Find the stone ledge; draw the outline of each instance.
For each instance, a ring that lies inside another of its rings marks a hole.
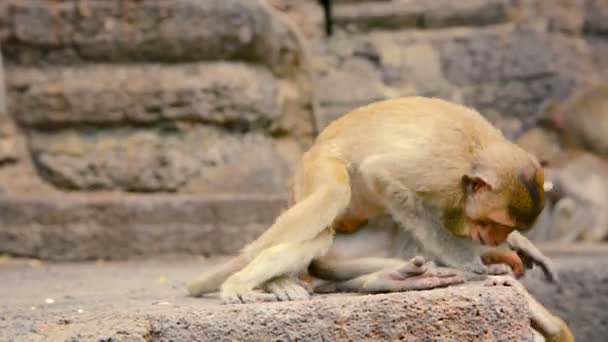
[[[279,81],[265,68],[240,63],[218,62],[171,65],[152,64],[144,65],[91,65],[74,68],[52,68],[42,69],[13,67],[6,70],[6,78],[10,113],[22,126],[60,126],[84,124],[149,124],[161,121],[174,120],[195,121],[224,126],[247,125],[266,129],[270,125],[278,126],[283,114]]]
[[[458,1],[445,0],[439,1],[389,2],[364,2],[340,4],[335,6],[334,23],[339,26],[353,27],[361,31],[366,31],[382,29],[397,29],[418,28],[422,29],[441,28],[460,26],[483,26],[508,22],[510,1],[506,0],[472,0]]]
[[[0,264],[3,277],[3,288],[14,295],[1,301],[0,340],[89,341],[353,341],[393,341],[397,340],[450,341],[530,341],[531,337],[526,304],[512,289],[501,287],[486,287],[475,284],[436,290],[366,296],[346,295],[319,296],[310,301],[220,306],[215,298],[193,298],[185,296],[185,283],[205,267],[221,261],[215,259],[197,262],[190,258],[160,260],[96,263],[43,264],[39,266]],[[44,304],[45,297],[55,299],[54,304]],[[36,306],[37,310],[31,312],[31,306]]]
[[[71,194],[44,197],[0,196],[0,253],[54,260],[121,259],[142,255],[153,255],[167,253],[180,253],[211,255],[236,252],[266,229],[285,205],[285,197],[276,195],[232,195],[220,196],[170,195],[131,195]]]
[[[0,3],[0,40],[9,64],[36,65],[71,65],[87,61],[108,62],[136,62],[147,61],[180,62],[207,60],[235,59],[263,63],[277,73],[291,73],[301,62],[302,48],[293,29],[262,1],[242,0],[167,0],[126,2],[119,0],[89,0],[84,2],[75,0],[52,1],[46,0],[8,0]]]

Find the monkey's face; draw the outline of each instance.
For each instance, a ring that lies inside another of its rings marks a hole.
[[[465,207],[466,222],[471,239],[485,245],[497,246],[505,242],[508,236],[513,230],[526,231],[532,226],[544,206],[544,177],[542,169],[533,166],[523,169],[512,181],[504,182],[490,182],[478,177],[469,178],[465,177],[466,193],[467,197]]]

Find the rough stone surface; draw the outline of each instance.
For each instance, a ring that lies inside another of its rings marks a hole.
[[[166,65],[135,65],[131,66],[99,65],[70,68],[35,69],[31,68],[10,68],[7,72],[7,79],[11,113],[20,124],[27,126],[49,127],[82,124],[94,124],[98,125],[139,123],[144,124],[170,120],[189,120],[227,126],[268,126],[281,119],[282,113],[279,83],[267,69],[236,63],[209,63]]]
[[[285,192],[290,169],[314,136],[314,96],[302,40],[296,27],[263,0],[209,0],[113,1],[39,0],[26,2],[9,0],[0,3],[0,38],[7,67],[8,114],[19,124],[23,148],[17,153],[32,172],[31,184],[7,185],[2,189],[14,193],[38,187],[40,180],[62,190],[120,190],[129,192],[268,193]],[[4,115],[0,115],[0,159],[12,141]],[[4,168],[0,175],[0,184],[11,178],[17,171]]]
[[[0,165],[8,162],[12,162],[16,160],[17,156],[15,152],[15,130],[12,119],[7,112],[7,101],[5,87],[5,81],[2,55],[0,52]]]
[[[171,0],[149,1],[92,0],[83,2],[75,0],[55,1],[36,0],[32,1],[11,0],[1,3],[0,37],[8,62],[28,65],[52,64],[73,65],[83,61],[126,62],[148,61],[181,62],[228,59],[258,62],[281,74],[293,73],[295,65],[301,64],[301,47],[296,35],[286,22],[272,17],[263,1],[239,0]]]
[[[562,289],[546,284],[537,272],[527,275],[524,283],[529,289],[532,294],[550,310],[565,320],[573,332],[577,341],[601,342],[606,340],[608,333],[608,280],[608,247],[604,245],[598,245],[548,246],[544,248],[553,260],[560,275]]]
[[[315,68],[318,75],[319,101],[321,108],[317,122],[322,126],[347,111],[365,103],[395,97],[415,94],[440,97],[469,105],[479,110],[495,124],[508,117],[520,120],[534,118],[544,100],[552,98],[563,98],[590,75],[591,56],[586,46],[582,41],[565,36],[548,33],[533,26],[500,25],[477,29],[465,28],[445,30],[382,32],[373,32],[365,35],[337,36],[328,42],[318,42],[315,46]]]
[[[102,195],[72,194],[40,197],[12,196],[0,196],[0,253],[57,260],[123,259],[140,255],[154,255],[168,253],[179,253],[213,255],[236,252],[266,229],[280,210],[284,209],[285,201],[283,197],[246,195],[220,196],[172,195]]]
[[[137,192],[194,192],[202,194],[225,193],[286,193],[293,165],[292,156],[297,156],[302,152],[293,143],[283,147],[280,141],[255,133],[239,135],[229,134],[215,128],[196,125],[178,125],[169,123],[164,126],[147,129],[118,128],[103,130],[85,128],[55,132],[30,131],[30,146],[34,160],[43,178],[60,188],[81,190],[116,189]]]
[[[332,341],[397,340],[454,341],[473,340],[496,341],[531,341],[531,332],[523,299],[506,287],[486,287],[470,284],[461,287],[415,292],[367,296],[345,295],[319,296],[310,301],[220,306],[214,297],[202,299],[185,297],[186,282],[210,265],[221,261],[216,259],[201,261],[178,258],[173,259],[143,261],[67,264],[31,264],[6,261],[0,264],[4,290],[0,294],[0,340],[55,341],[170,341],[190,340],[211,341],[277,341],[281,340]],[[46,304],[44,299],[54,299],[54,304]]]
[[[367,31],[381,29],[434,28],[460,26],[482,26],[506,22],[509,18],[508,10],[511,0],[468,0],[455,2],[448,0],[438,1],[398,1],[376,2],[363,2],[348,4],[339,4],[334,7],[335,25],[346,27],[350,31]]]

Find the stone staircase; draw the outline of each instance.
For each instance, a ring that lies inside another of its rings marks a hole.
[[[0,99],[0,128],[0,160],[12,161],[0,167],[0,200],[3,208],[0,220],[0,253],[57,260],[108,259],[176,252],[207,254],[234,252],[271,222],[284,198],[293,165],[315,135],[313,91],[302,39],[292,23],[262,1],[235,0],[195,1],[23,1],[0,3],[0,39],[4,60],[5,97]]]

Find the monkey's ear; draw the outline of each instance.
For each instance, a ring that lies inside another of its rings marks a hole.
[[[492,175],[486,174],[479,172],[471,172],[473,173],[463,175],[462,179],[468,193],[478,193],[485,190],[492,191],[495,187],[494,177]]]

